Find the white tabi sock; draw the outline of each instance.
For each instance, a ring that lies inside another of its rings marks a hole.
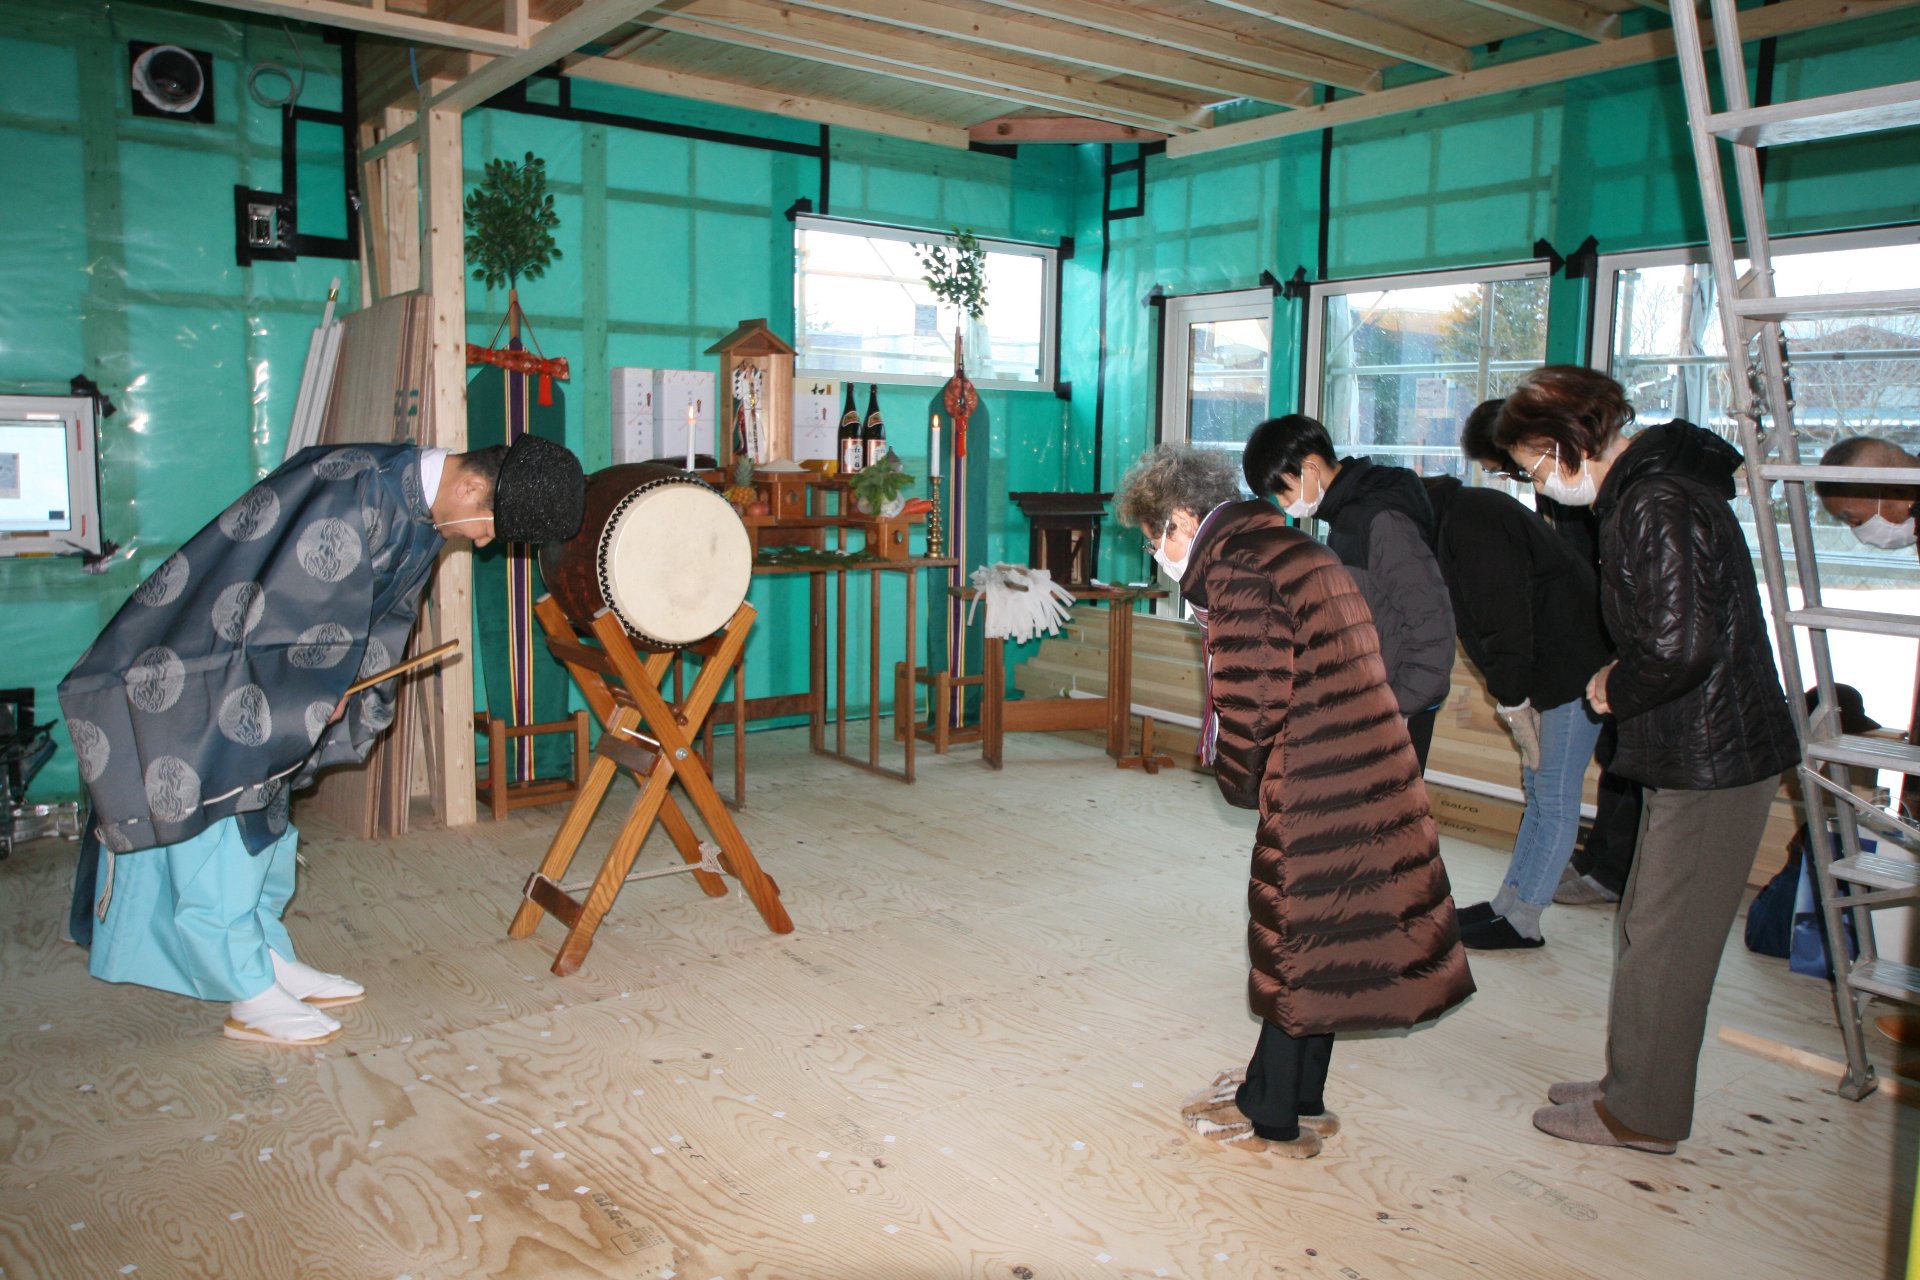
[[[277,985],[299,1000],[322,1005],[347,1003],[359,1000],[364,994],[364,988],[359,984],[341,976],[323,972],[270,951]]]

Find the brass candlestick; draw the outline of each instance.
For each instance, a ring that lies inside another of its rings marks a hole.
[[[944,541],[941,500],[941,490],[942,480],[939,475],[930,476],[930,487],[932,508],[928,514],[927,535],[927,554],[929,558],[938,559],[944,555]]]

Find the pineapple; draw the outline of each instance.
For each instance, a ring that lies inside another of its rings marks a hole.
[[[759,494],[752,484],[754,465],[753,458],[744,456],[737,460],[734,466],[731,483],[723,490],[722,496],[739,510],[743,511],[749,506],[759,500]]]

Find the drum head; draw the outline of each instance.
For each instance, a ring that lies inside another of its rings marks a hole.
[[[744,600],[750,586],[753,558],[749,536],[738,514],[716,491],[698,482],[656,484],[633,492],[607,520],[600,547],[600,573],[608,603],[633,633],[664,645],[685,645],[707,638],[725,625]]]

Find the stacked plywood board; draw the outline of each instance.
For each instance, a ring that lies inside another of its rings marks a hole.
[[[321,431],[322,443],[382,443],[420,438],[425,407],[432,403],[430,322],[431,298],[413,292],[389,298],[346,316],[340,357]],[[418,702],[427,683],[441,677],[433,672],[401,677],[401,692],[394,727],[377,739],[364,765],[329,769],[299,801],[304,811],[319,812],[362,839],[405,834],[409,824],[416,742],[423,725]],[[423,639],[417,631],[409,646],[410,656]],[[466,669],[458,666],[456,678],[464,678]]]
[[[1522,818],[1520,759],[1477,672],[1463,654],[1456,654],[1450,697],[1439,714],[1429,757],[1429,791],[1435,819],[1443,832],[1494,848],[1510,848]],[[1133,704],[1196,720],[1201,715],[1203,698],[1198,637],[1192,625],[1143,616],[1135,620]],[[1078,606],[1063,636],[1044,640],[1035,656],[1015,669],[1015,687],[1026,696],[1055,696],[1072,689],[1104,693],[1108,628],[1105,608]],[[1763,884],[1784,862],[1787,843],[1799,820],[1793,799],[1784,788],[1776,801],[1750,880]],[[1183,768],[1196,768],[1194,729],[1163,718],[1156,725],[1156,746]],[[1584,802],[1593,804],[1598,770],[1589,765],[1583,793]],[[1098,735],[1079,735],[1093,743]]]

